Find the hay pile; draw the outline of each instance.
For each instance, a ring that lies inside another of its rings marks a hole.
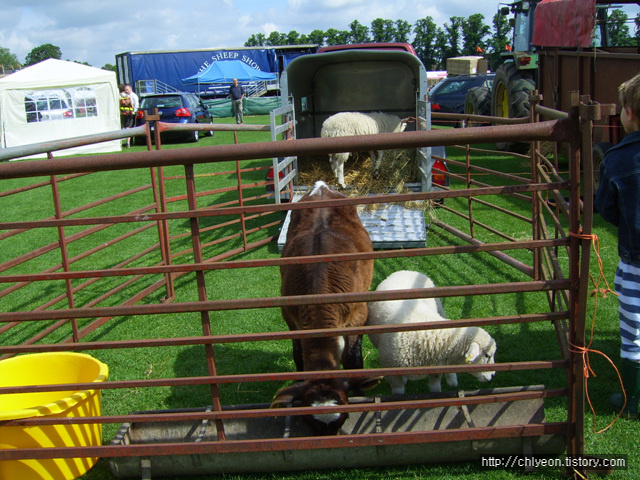
[[[322,180],[350,197],[368,196],[372,194],[409,193],[406,183],[414,183],[419,181],[418,169],[415,150],[398,149],[385,151],[379,175],[375,176],[371,158],[367,153],[354,153],[344,165],[344,176],[347,187],[343,189],[339,187],[331,169],[330,163],[327,156],[316,156],[298,157],[298,184],[311,187],[317,180]],[[426,202],[422,201],[403,202],[405,208],[427,209]],[[375,208],[374,204],[364,208]]]

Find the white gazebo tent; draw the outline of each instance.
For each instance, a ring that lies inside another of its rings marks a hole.
[[[67,139],[75,137],[120,130],[119,95],[115,72],[100,69],[76,63],[54,59],[48,59],[0,79],[0,147],[4,148]],[[121,151],[121,140],[115,140],[62,150],[56,155],[64,155]]]

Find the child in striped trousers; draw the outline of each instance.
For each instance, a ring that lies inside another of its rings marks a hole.
[[[608,150],[600,169],[600,181],[595,202],[598,211],[603,218],[618,227],[618,251],[620,259],[615,279],[615,289],[618,294],[621,343],[621,374],[627,400],[623,415],[628,418],[637,418],[640,395],[640,73],[634,77],[620,85],[618,89],[621,112],[620,120],[627,134],[622,141]],[[624,404],[624,396],[621,392],[611,395],[609,401],[616,410],[620,411]]]

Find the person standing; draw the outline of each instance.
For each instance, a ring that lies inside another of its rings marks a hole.
[[[135,92],[133,92],[131,85],[127,84],[126,84],[124,88],[125,93],[131,98],[132,104],[134,111],[134,116],[137,111],[139,107],[139,98]]]
[[[132,98],[126,92],[126,86],[120,84],[119,88],[120,94],[119,101],[119,105],[121,124],[121,128],[124,129],[133,127],[134,124],[135,112],[133,105]],[[131,143],[130,138],[126,138],[126,147],[129,148]]]
[[[233,78],[233,83],[229,89],[229,96],[231,99],[234,113],[237,124],[243,124],[243,99],[245,95],[245,92],[243,88],[238,82],[237,78]]]
[[[618,253],[620,258],[615,278],[615,290],[618,295],[621,344],[621,367],[620,371],[626,396],[626,405],[621,414],[627,418],[637,418],[640,395],[640,73],[618,87],[619,99],[621,110],[620,120],[627,134],[622,141],[608,150],[601,165],[599,184],[595,202],[598,211],[603,219],[616,226],[618,230]],[[615,393],[608,399],[613,408],[620,411],[625,403],[625,396],[621,393]]]

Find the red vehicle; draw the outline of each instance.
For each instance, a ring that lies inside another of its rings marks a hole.
[[[337,51],[365,49],[368,50],[387,50],[404,51],[416,55],[414,47],[409,43],[390,43],[380,42],[378,43],[363,43],[353,44],[335,45],[322,47],[317,50],[317,53],[321,53]]]

